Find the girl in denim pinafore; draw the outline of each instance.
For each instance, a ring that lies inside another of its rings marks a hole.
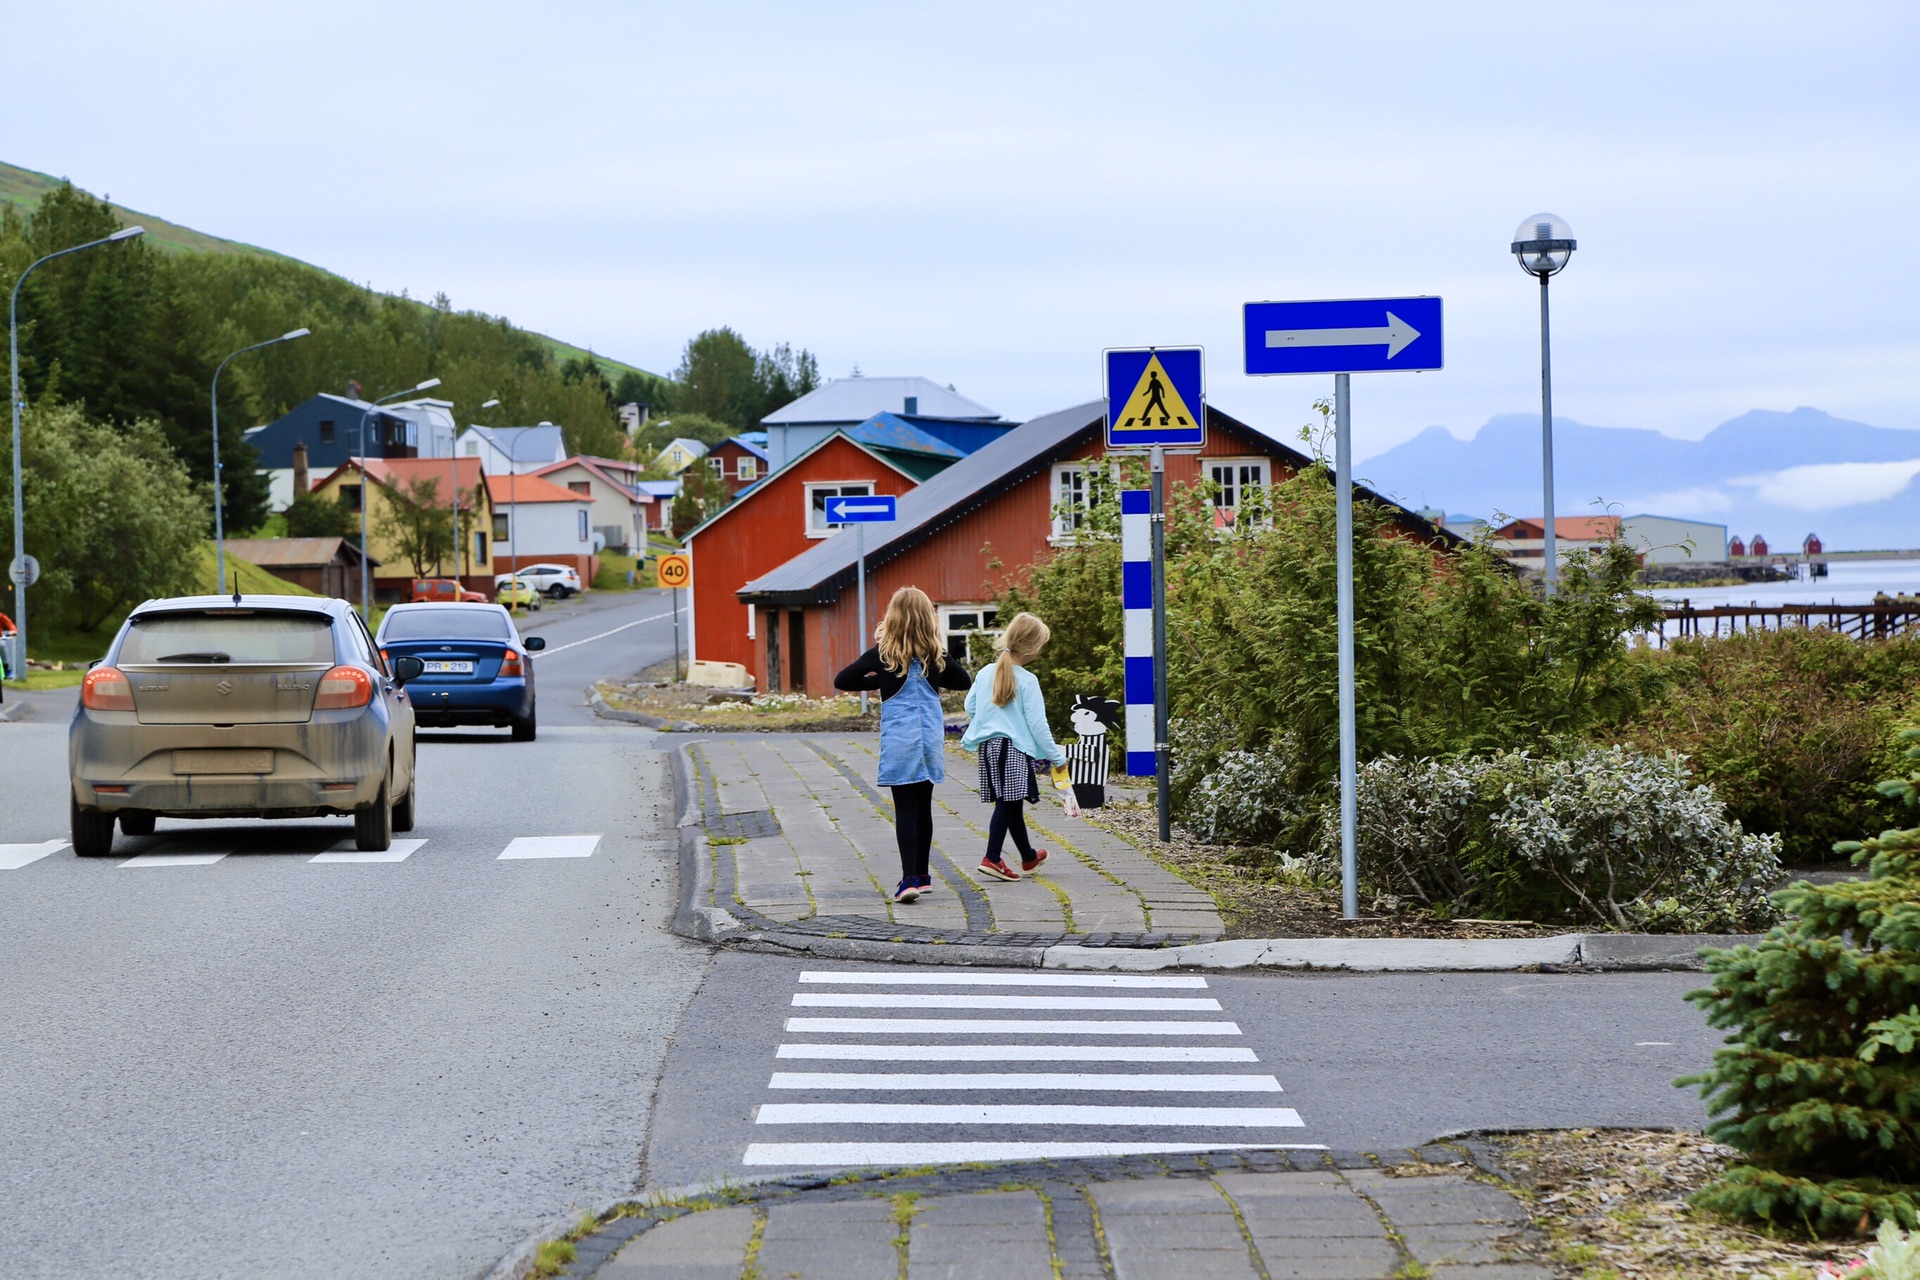
[[[902,863],[902,878],[893,896],[896,902],[910,902],[931,889],[930,860],[933,786],[944,779],[944,721],[938,689],[966,690],[972,685],[969,675],[945,653],[936,613],[929,598],[916,588],[904,587],[895,593],[875,634],[877,644],[836,676],[835,687],[844,691],[881,693],[878,783],[891,789],[894,801],[897,839]]]

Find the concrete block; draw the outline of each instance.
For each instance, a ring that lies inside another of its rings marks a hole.
[[[1047,1238],[1044,1206],[1036,1192],[1025,1191],[940,1197],[921,1201],[911,1224],[909,1239],[909,1276],[914,1280],[1011,1280],[1015,1277],[1050,1275],[1052,1267],[1051,1250]]]
[[[860,1201],[775,1205],[770,1209],[758,1259],[762,1276],[796,1280],[898,1280],[898,1254],[893,1242],[898,1230],[892,1219],[892,1207],[885,1199]]]
[[[1588,934],[1581,937],[1580,962],[1588,967],[1609,970],[1668,970],[1703,971],[1704,963],[1697,953],[1704,947],[1729,948],[1736,945],[1757,943],[1762,934],[1710,935],[1698,934],[1676,935]]]
[[[598,1273],[601,1280],[735,1280],[742,1268],[755,1217],[752,1208],[738,1207],[693,1213],[659,1225],[625,1245]]]

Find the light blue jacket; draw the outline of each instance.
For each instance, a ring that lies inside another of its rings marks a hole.
[[[1067,757],[1051,736],[1041,690],[1037,678],[1022,666],[1014,666],[1016,697],[1006,707],[994,704],[992,690],[996,664],[988,664],[977,674],[963,704],[971,719],[960,744],[968,750],[976,750],[980,744],[993,737],[1006,737],[1016,747],[1034,759],[1062,765]]]

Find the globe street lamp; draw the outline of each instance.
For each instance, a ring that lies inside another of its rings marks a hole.
[[[225,582],[222,471],[220,456],[218,416],[218,384],[221,374],[228,363],[238,355],[279,343],[309,336],[310,329],[302,327],[276,337],[244,347],[234,352],[220,362],[213,376],[211,390],[212,450],[212,466],[216,529],[216,595],[220,592]]]
[[[451,467],[453,528],[454,560],[454,574],[457,586],[460,576],[460,561],[462,549],[459,521],[459,509],[457,437],[456,433],[456,446]],[[482,412],[500,405],[501,401],[497,398],[493,398],[480,405],[478,412]]]
[[[436,377],[421,382],[413,387],[387,395],[367,405],[359,424],[361,541],[360,546],[361,610],[364,622],[370,627],[368,548],[368,508],[370,504],[370,478],[366,469],[365,438],[365,427],[372,408],[404,396],[415,394],[439,386],[442,381]]]
[[[1569,225],[1555,215],[1543,213],[1527,218],[1516,231],[1511,250],[1524,271],[1537,277],[1540,285],[1543,472],[1544,585],[1548,595],[1555,593],[1558,578],[1554,496],[1548,289],[1549,278],[1565,268],[1576,245]]]
[[[23,406],[20,395],[17,336],[17,303],[21,285],[32,271],[48,261],[102,245],[132,239],[145,234],[143,226],[124,227],[108,236],[45,255],[31,262],[17,277],[11,293],[9,311],[11,422],[12,431],[13,559],[9,573],[15,585],[15,621],[22,680],[26,674],[27,630],[27,588],[37,576],[37,567],[31,563],[25,552],[23,524],[21,420]]]

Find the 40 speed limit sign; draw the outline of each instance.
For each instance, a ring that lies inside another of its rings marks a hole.
[[[690,556],[679,553],[660,556],[657,566],[657,578],[659,585],[674,588],[690,586],[692,579],[692,568]]]

